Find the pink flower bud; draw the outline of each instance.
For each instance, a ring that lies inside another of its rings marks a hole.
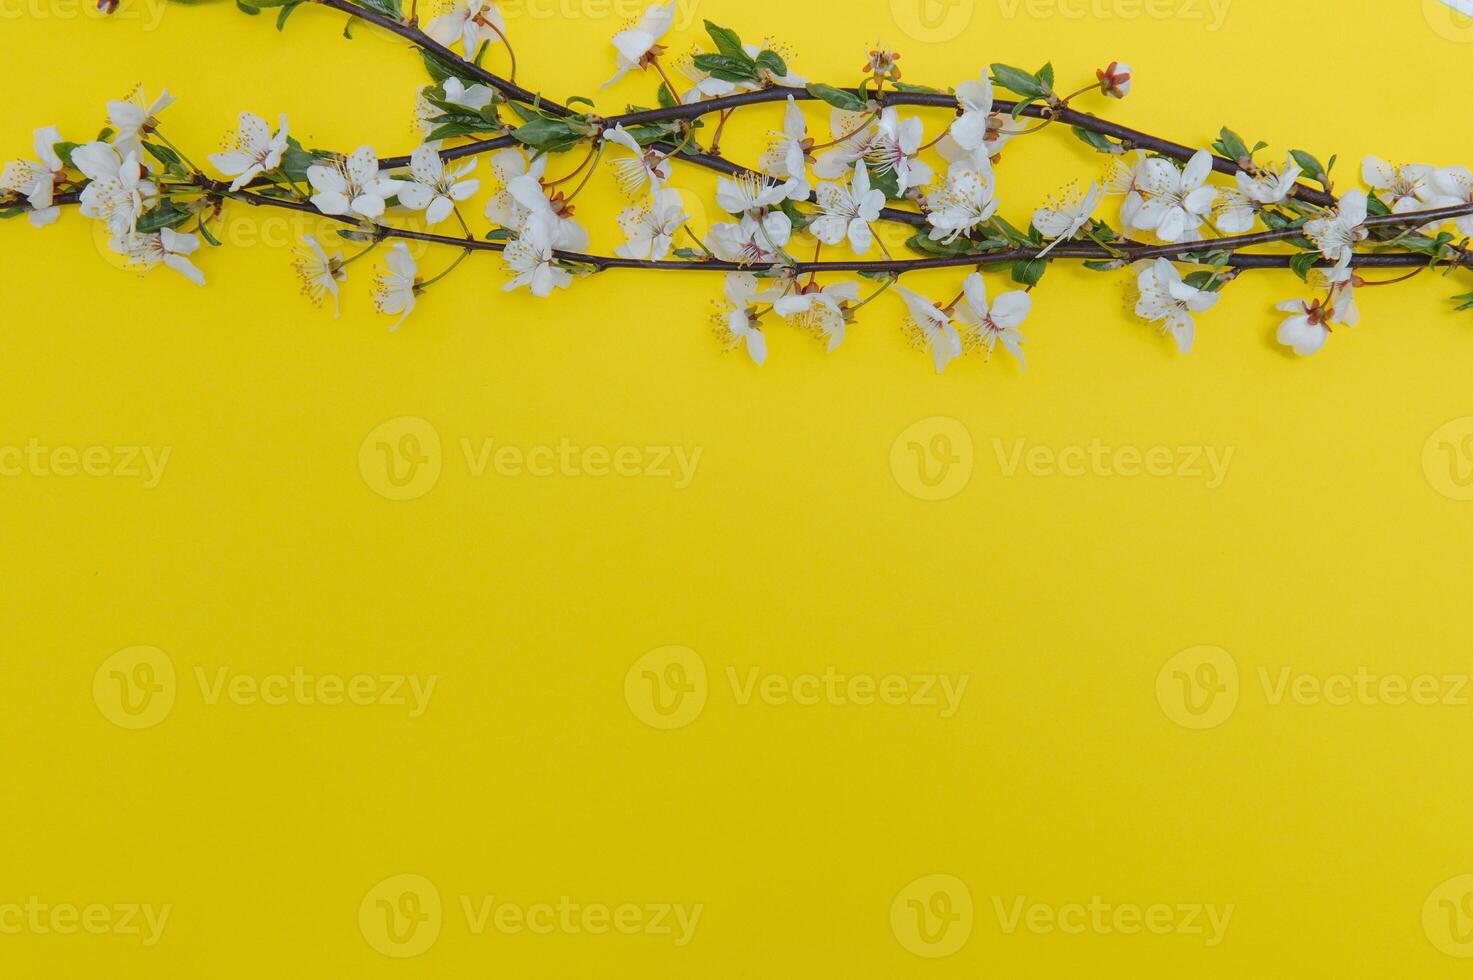
[[[1130,65],[1118,62],[1113,62],[1106,68],[1097,70],[1097,77],[1102,93],[1113,98],[1122,99],[1130,92],[1132,78]]]

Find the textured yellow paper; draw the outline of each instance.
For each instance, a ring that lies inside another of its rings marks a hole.
[[[1245,278],[1202,323],[1190,358],[1126,314],[1120,278],[1059,267],[1044,280],[1025,330],[1030,369],[969,358],[939,378],[899,332],[899,302],[877,301],[837,353],[776,327],[766,368],[720,352],[707,322],[718,279],[610,273],[545,302],[504,292],[499,261],[479,256],[431,292],[397,335],[371,310],[368,262],[352,266],[341,320],[298,297],[289,248],[308,224],[231,205],[226,250],[204,253],[205,291],[162,269],[143,280],[112,267],[77,214],[41,233],[17,219],[0,226],[6,301],[0,340],[4,803],[0,808],[0,974],[18,977],[1021,977],[1462,976],[1473,914],[1466,745],[1473,723],[1466,627],[1473,520],[1473,322],[1447,301],[1468,277],[1365,292],[1363,322],[1302,363],[1273,344],[1273,303],[1304,292],[1289,273]],[[1134,64],[1137,88],[1126,102],[1078,104],[1182,142],[1206,142],[1223,123],[1274,146],[1338,154],[1345,187],[1364,156],[1471,165],[1463,91],[1438,81],[1473,55],[1473,26],[1436,2],[1107,0],[799,3],[706,1],[683,8],[673,50],[697,40],[701,17],[790,41],[796,71],[847,84],[878,36],[903,50],[908,81],[954,86],[993,61],[1056,65],[1062,89],[1114,58]],[[70,140],[95,134],[106,98],[169,85],[168,135],[198,159],[215,149],[240,110],[287,115],[307,145],[408,152],[420,64],[399,42],[315,8],[297,11],[283,35],[227,5],[125,8],[110,22],[60,0],[6,0],[4,155],[29,155],[31,128],[55,122]],[[618,4],[530,0],[507,11],[522,82],[556,96],[597,95],[607,110],[654,101],[648,77],[607,90]],[[1102,158],[1061,132],[1018,141],[999,166],[1004,214],[1018,223],[1066,180],[1096,176]],[[604,250],[622,202],[605,172],[577,202]],[[781,115],[770,106],[734,118],[724,146],[753,161]],[[715,181],[683,167],[677,181],[708,202]],[[914,284],[944,300],[960,278],[947,273]],[[453,256],[417,250],[431,275]]]

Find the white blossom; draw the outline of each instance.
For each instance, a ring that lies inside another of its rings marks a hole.
[[[58,129],[53,126],[36,130],[34,134],[34,147],[37,159],[33,161],[17,161],[6,165],[0,176],[0,189],[24,196],[30,205],[29,220],[34,227],[42,227],[54,223],[60,215],[60,207],[53,204],[56,184],[64,169],[64,164],[54,147],[62,141]]]
[[[792,227],[790,219],[781,212],[771,212],[760,218],[745,215],[736,223],[719,223],[711,226],[706,238],[707,246],[720,260],[748,265],[763,265],[775,263],[781,258],[781,250],[789,243]]]
[[[656,56],[664,49],[658,44],[673,24],[676,6],[675,0],[671,0],[666,5],[653,4],[647,7],[638,23],[614,35],[612,42],[617,54],[618,72],[601,87],[607,88],[623,78],[629,71],[646,66],[651,58]]]
[[[1056,246],[1073,238],[1089,223],[1101,197],[1101,193],[1097,184],[1091,183],[1087,191],[1081,195],[1076,186],[1072,186],[1060,196],[1036,211],[1032,218],[1033,225],[1045,238],[1053,240],[1040,254],[1045,255]]]
[[[615,249],[616,254],[624,258],[644,260],[662,260],[668,255],[675,235],[687,220],[680,193],[668,188],[656,193],[650,206],[634,205],[626,209],[619,215],[619,223],[628,240]]]
[[[380,313],[399,317],[390,328],[390,332],[394,332],[414,310],[420,288],[417,265],[404,242],[395,242],[386,258],[386,268],[379,271],[375,287],[375,305]]]
[[[474,60],[483,43],[501,43],[505,41],[506,29],[504,19],[497,5],[491,0],[455,0],[449,11],[431,20],[424,32],[437,42],[448,47],[460,40],[464,57]]]
[[[937,373],[941,373],[953,361],[960,357],[962,352],[961,337],[949,316],[924,297],[904,287],[894,286],[894,290],[901,296],[909,313],[909,327],[917,344],[929,348]]]
[[[345,262],[340,252],[328,255],[315,237],[309,234],[304,236],[293,265],[303,283],[302,291],[315,303],[320,305],[326,295],[331,295],[334,302],[335,317],[340,315],[339,285],[346,280]]]
[[[603,139],[628,150],[633,154],[632,158],[619,159],[613,164],[617,179],[624,192],[632,197],[640,195],[647,189],[653,194],[658,192],[671,177],[671,166],[667,156],[652,147],[642,147],[637,141],[621,124],[603,132]]]
[[[761,162],[762,170],[770,176],[785,183],[788,188],[788,197],[793,200],[806,200],[812,191],[807,173],[807,156],[813,142],[807,136],[806,120],[801,109],[793,98],[789,95],[784,116],[784,127],[781,132],[774,134],[777,138],[764,155]]]
[[[823,340],[829,353],[833,351],[844,341],[849,317],[849,308],[857,304],[859,297],[859,284],[852,281],[831,284],[820,288],[815,286],[799,287],[773,301],[774,311],[790,324]]]
[[[157,128],[158,114],[175,102],[166,88],[159,97],[150,104],[141,88],[136,88],[127,99],[109,101],[107,108],[109,120],[114,130],[112,141],[120,157],[124,159],[131,154],[143,160],[144,154],[141,137]]]
[[[507,244],[503,256],[508,267],[514,274],[514,279],[503,287],[507,292],[526,285],[535,297],[548,297],[555,288],[567,289],[572,280],[571,274],[559,265],[554,253],[557,230],[556,218],[549,211],[532,216],[514,241]]]
[[[1240,169],[1235,176],[1236,188],[1223,190],[1220,201],[1215,208],[1215,223],[1220,230],[1232,234],[1247,233],[1253,226],[1263,206],[1281,203],[1291,195],[1303,169],[1289,156],[1280,172],[1265,167],[1253,175]]]
[[[379,169],[378,158],[372,148],[364,146],[345,158],[334,159],[330,164],[313,164],[308,169],[308,180],[316,193],[311,198],[312,204],[325,215],[355,215],[371,220],[379,219],[386,211],[386,200],[399,192],[401,183],[382,174]]]
[[[1435,196],[1433,203],[1435,207],[1450,207],[1462,205],[1473,204],[1473,172],[1463,165],[1438,169],[1433,173],[1432,180]],[[1473,215],[1467,215],[1454,220],[1455,225],[1462,234],[1473,236]]]
[[[984,351],[989,358],[996,344],[1000,341],[1007,352],[1017,360],[1022,368],[1026,366],[1021,346],[1025,341],[1019,329],[1031,310],[1031,297],[1026,291],[1016,290],[1003,293],[989,304],[984,280],[980,273],[971,273],[963,283],[963,297],[956,311],[956,320],[969,329],[965,344]]]
[[[1174,265],[1164,257],[1144,265],[1138,274],[1139,297],[1135,307],[1136,314],[1148,323],[1162,323],[1162,333],[1171,332],[1181,353],[1189,353],[1193,347],[1195,324],[1192,316],[1210,309],[1220,300],[1220,294],[1194,287],[1186,283]]]
[[[205,276],[188,258],[199,249],[201,244],[199,238],[193,234],[181,233],[169,228],[148,234],[128,233],[113,236],[110,244],[114,251],[126,257],[128,261],[145,272],[161,264],[173,270],[198,286],[205,286]]]
[[[830,112],[830,127],[833,145],[817,154],[813,169],[815,175],[823,179],[837,179],[853,168],[855,163],[866,155],[876,139],[878,126],[872,113],[853,111],[835,108]]]
[[[1134,218],[1135,227],[1154,232],[1164,242],[1196,241],[1201,238],[1200,229],[1211,213],[1218,192],[1217,188],[1206,183],[1212,172],[1212,156],[1207,150],[1198,150],[1183,169],[1165,158],[1153,157],[1148,160],[1140,186],[1146,201]]]
[[[932,168],[917,157],[924,135],[924,124],[920,118],[913,116],[902,120],[894,106],[882,110],[873,139],[865,152],[865,157],[879,174],[894,173],[898,184],[898,196],[904,196],[911,189],[928,183],[932,177]]]
[[[1342,196],[1339,207],[1331,216],[1316,218],[1307,222],[1304,227],[1305,236],[1312,240],[1326,258],[1337,262],[1347,255],[1353,253],[1354,246],[1368,237],[1368,232],[1364,226],[1367,216],[1368,198],[1364,191],[1350,190]]]
[[[1394,166],[1377,156],[1368,156],[1363,160],[1362,175],[1364,182],[1375,190],[1393,213],[1401,214],[1426,209],[1437,193],[1434,184],[1435,168],[1429,165],[1413,164]]]
[[[131,234],[150,199],[157,195],[157,186],[147,178],[136,154],[130,152],[125,158],[120,156],[116,147],[102,142],[94,142],[75,148],[72,154],[73,164],[91,181],[80,194],[80,212],[83,216],[103,220],[114,235]]]
[[[239,115],[239,125],[232,149],[208,156],[210,161],[222,174],[234,178],[230,186],[232,192],[239,190],[261,174],[279,168],[288,143],[288,122],[284,114],[279,117],[279,130],[273,135],[266,121],[254,113],[244,112]]]
[[[927,220],[933,226],[928,236],[933,240],[951,243],[961,236],[970,234],[975,227],[989,220],[997,211],[999,203],[995,196],[995,179],[990,160],[984,155],[973,161],[952,164],[948,171],[946,182],[927,196]]]
[[[412,179],[399,185],[398,194],[400,203],[413,210],[425,212],[426,222],[432,226],[451,216],[457,204],[466,200],[478,191],[480,183],[478,179],[463,179],[475,169],[476,163],[474,159],[461,166],[448,169],[438,151],[431,146],[421,146],[412,152],[410,170]]]
[[[827,182],[820,184],[817,191],[817,203],[821,213],[808,228],[823,244],[834,245],[846,239],[856,254],[863,255],[868,252],[873,242],[871,223],[877,220],[885,205],[885,195],[881,190],[871,188],[868,171],[862,160],[856,163],[851,185],[847,187],[839,183]]]

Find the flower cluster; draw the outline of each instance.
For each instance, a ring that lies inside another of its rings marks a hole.
[[[1295,148],[1276,165],[1229,128],[1209,145],[1190,150],[1071,108],[1086,94],[1124,100],[1135,83],[1131,66],[1113,60],[1072,94],[1059,95],[1052,64],[1033,72],[999,63],[945,91],[902,81],[901,55],[881,44],[869,52],[857,85],[837,88],[794,73],[789,48],[773,39],[751,44],[731,29],[706,21],[707,44],[670,56],[675,0],[654,5],[612,37],[613,87],[636,73],[657,79],[654,108],[600,116],[587,99],[559,104],[520,87],[504,16],[493,0],[456,0],[423,27],[394,0],[318,0],[405,38],[421,49],[432,81],[415,98],[422,143],[405,157],[383,158],[370,146],[344,153],[302,147],[285,119],[241,112],[234,132],[201,170],[165,136],[161,116],[173,101],[167,91],[151,101],[140,91],[107,105],[107,127],[91,142],[66,142],[54,126],[34,132],[34,159],[13,162],[0,173],[0,217],[24,214],[38,227],[56,222],[68,204],[102,225],[110,248],[141,273],[161,265],[203,286],[197,255],[220,243],[210,229],[230,200],[290,209],[338,221],[340,238],[363,246],[349,257],[305,235],[293,262],[306,297],[338,308],[350,263],[381,249],[385,259],[373,279],[375,306],[400,326],[426,292],[476,252],[500,253],[512,289],[545,298],[585,275],[615,268],[721,273],[725,282],[712,323],[723,347],[765,362],[769,327],[782,322],[835,351],[862,309],[886,292],[898,299],[906,334],[940,371],[964,354],[1004,350],[1020,369],[1033,292],[1054,262],[1076,260],[1097,271],[1131,270],[1135,313],[1189,353],[1199,317],[1219,305],[1226,287],[1247,270],[1280,268],[1297,274],[1315,295],[1281,302],[1277,341],[1300,356],[1320,351],[1334,328],[1358,323],[1357,289],[1406,280],[1370,278],[1368,269],[1473,268],[1473,170],[1365,159],[1359,187],[1337,193],[1330,163]],[[1002,217],[999,172],[1009,142],[1049,129],[1067,130],[1107,158],[1103,169],[1032,208],[1026,227]],[[750,168],[720,156],[720,133],[736,110],[773,101],[782,105],[781,126]],[[597,255],[574,200],[605,165],[628,202],[616,221],[622,240]],[[716,169],[719,220],[693,228],[690,194],[675,186],[678,164]],[[937,302],[897,282],[911,271],[946,268],[964,272],[953,299]],[[458,252],[446,268],[427,278],[406,242],[413,240]],[[827,110],[812,130],[806,102]],[[510,78],[483,66],[504,56]],[[908,227],[903,247],[884,227]],[[489,181],[476,174],[481,155],[488,156]],[[272,3],[241,0],[247,12]],[[1016,288],[988,286],[1001,275]],[[471,210],[485,183],[486,204]]]

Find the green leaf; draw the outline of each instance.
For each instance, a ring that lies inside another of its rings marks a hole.
[[[1452,297],[1453,301],[1460,304],[1455,309],[1460,312],[1473,309],[1473,292]]]
[[[1048,258],[1033,258],[1035,259],[1017,261],[1012,266],[1012,277],[1015,282],[1028,287],[1036,286],[1042,278],[1048,267],[1049,262]]]
[[[241,0],[236,0],[236,6],[241,12],[251,16],[257,16],[260,12],[260,8],[251,5]]]
[[[1020,95],[1041,99],[1047,93],[1041,84],[1039,77],[1032,73],[1007,65],[998,63],[991,66],[993,83]]]
[[[287,4],[282,7],[278,15],[276,23],[276,30],[282,31],[288,19],[291,15],[300,5],[301,0],[293,0],[293,2]]]
[[[673,255],[677,258],[688,260],[700,260],[704,258],[704,254],[694,249],[687,247],[680,247],[673,250]]]
[[[76,168],[72,158],[72,153],[80,144],[72,142],[59,142],[53,145],[53,150],[62,161],[66,167]]]
[[[201,220],[196,230],[205,240],[208,244],[214,247],[221,247],[222,243],[212,234],[208,228],[206,222]]]
[[[287,148],[283,154],[281,168],[284,174],[291,180],[300,182],[307,179],[307,169],[315,163],[314,155],[304,150],[299,141],[293,137],[288,137]]]
[[[513,131],[511,135],[520,142],[526,145],[545,152],[558,152],[577,145],[584,137],[572,129],[567,121],[540,117],[530,121]]]
[[[916,85],[899,82],[895,82],[894,86],[897,90],[908,93],[925,94],[942,94],[940,89],[923,85]]]
[[[0,209],[0,220],[13,218],[25,213],[29,209],[17,206]]]
[[[1301,280],[1308,282],[1309,271],[1314,268],[1321,257],[1318,252],[1306,251],[1292,256],[1290,260],[1290,268]]]
[[[758,80],[757,63],[743,54],[739,57],[720,54],[701,54],[692,59],[693,66],[720,80],[733,82]]]
[[[765,69],[773,75],[779,77],[785,77],[788,73],[786,63],[779,55],[770,50],[764,50],[755,58],[758,66]]]
[[[906,243],[907,247],[919,254],[932,257],[951,257],[971,254],[977,250],[977,244],[962,236],[949,243],[931,239],[928,232],[921,231],[915,234]]]
[[[678,100],[667,84],[662,81],[657,96],[660,107],[665,108],[676,108],[679,104]]]
[[[442,58],[427,50],[421,50],[421,57],[428,73],[435,82],[442,85],[447,78],[455,77],[468,86],[476,81],[466,74],[454,63]]]
[[[137,232],[144,234],[153,233],[165,228],[177,228],[186,223],[194,217],[193,212],[179,207],[171,199],[165,199],[159,205],[142,215],[137,222]]]
[[[1103,135],[1080,127],[1076,126],[1071,129],[1076,137],[1099,152],[1114,154],[1120,147]]]
[[[899,190],[899,181],[898,174],[892,169],[871,173],[871,188],[883,191],[887,199],[893,201],[902,199]]]
[[[1252,156],[1243,139],[1237,133],[1226,127],[1222,127],[1219,139],[1212,144],[1213,150],[1219,155],[1236,162]]]
[[[837,108],[849,111],[862,111],[866,109],[867,103],[854,94],[825,84],[815,83],[807,86],[807,91],[816,98],[820,99]]]
[[[735,31],[718,25],[708,19],[704,23],[705,28],[721,54],[731,57],[746,57],[740,37]]]
[[[403,20],[403,14],[399,0],[357,0],[358,5],[375,12],[388,16],[397,20]]]

